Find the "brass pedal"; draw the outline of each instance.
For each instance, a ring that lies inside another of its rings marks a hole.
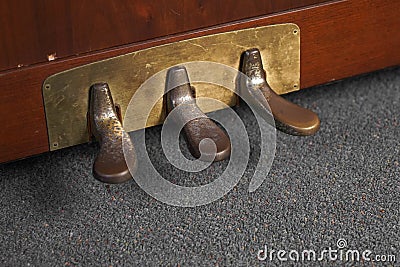
[[[285,99],[274,92],[267,83],[265,71],[263,67],[260,51],[255,48],[245,51],[243,55],[241,70],[249,79],[245,87],[255,100],[268,109],[270,108],[275,120],[276,127],[283,132],[294,135],[301,135],[303,136],[316,134],[320,127],[320,121],[317,114],[312,111],[297,105]],[[262,94],[257,94],[253,92],[260,90]],[[265,99],[268,103],[269,107],[265,105]]]
[[[104,83],[96,83],[90,87],[89,111],[88,118],[89,127],[90,131],[100,143],[100,150],[93,165],[93,173],[94,177],[102,182],[115,184],[124,182],[130,180],[132,177],[127,165],[124,154],[123,145],[127,156],[130,160],[136,160],[135,150],[129,136],[123,129],[122,124],[115,107],[108,84]]]
[[[184,66],[177,66],[168,70],[167,74],[166,89],[167,90],[166,97],[167,113],[169,113],[175,108],[179,106],[179,111],[174,118],[180,124],[184,124],[183,130],[187,144],[192,155],[196,158],[202,159],[203,156],[206,161],[215,154],[214,161],[220,161],[230,156],[231,146],[229,138],[224,131],[220,129],[217,125],[200,110],[193,95],[187,71]],[[202,148],[202,154],[200,150],[200,144],[202,140],[207,138],[211,139],[214,143],[216,147],[216,154],[215,152],[215,148],[207,145],[211,143],[206,143]],[[196,117],[195,120],[191,118]]]

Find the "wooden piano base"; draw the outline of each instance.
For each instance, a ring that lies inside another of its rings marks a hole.
[[[0,125],[2,125],[0,135],[0,162],[5,162],[49,151],[49,144],[42,92],[42,85],[45,79],[51,75],[75,67],[111,57],[128,53],[154,46],[195,37],[235,30],[281,23],[295,23],[301,28],[301,57],[300,66],[301,88],[305,88],[400,64],[400,32],[398,26],[400,22],[400,2],[387,0],[378,1],[356,0],[349,1],[334,1],[314,6],[301,8],[296,10],[243,20],[217,26],[146,41],[68,57],[56,59],[45,63],[40,63],[15,69],[6,70],[0,73]]]

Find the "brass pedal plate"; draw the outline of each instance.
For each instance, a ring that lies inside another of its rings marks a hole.
[[[261,51],[268,78],[268,82],[273,90],[280,94],[291,92],[300,89],[300,31],[297,25],[289,23],[259,27],[205,36],[167,44],[146,49],[107,59],[75,68],[55,74],[47,78],[43,84],[43,93],[50,148],[51,151],[87,142],[89,138],[87,126],[88,101],[90,85],[104,81],[110,85],[115,103],[119,105],[123,118],[130,100],[140,85],[153,75],[172,66],[192,61],[210,61],[220,63],[238,69],[242,52],[248,49],[257,48]],[[221,101],[231,106],[236,104],[236,97],[230,90],[211,85],[196,84],[196,97],[210,97]],[[163,111],[163,102],[161,98],[147,119],[146,126],[153,126],[162,123],[165,115]],[[130,123],[132,129],[124,129],[128,131],[139,129],[143,123]],[[221,107],[202,107],[204,112],[210,112]],[[142,118],[141,110],[137,110],[137,118]],[[163,90],[163,85],[153,90]]]

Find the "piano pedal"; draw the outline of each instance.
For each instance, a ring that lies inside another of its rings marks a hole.
[[[128,160],[133,162],[134,167],[136,164],[136,157],[134,147],[128,134],[124,131],[121,120],[121,116],[118,112],[116,106],[114,105],[110,89],[106,83],[95,83],[90,89],[88,123],[89,133],[95,137],[100,143],[100,150],[93,164],[93,174],[96,179],[102,182],[114,184],[129,181],[132,177],[127,165],[125,155]]]
[[[133,144],[128,134],[124,131],[120,113],[114,103],[107,83],[98,83],[91,86],[90,91],[88,122],[89,133],[95,137],[100,143],[100,151],[93,165],[93,173],[95,178],[106,183],[121,183],[131,179],[132,177],[126,162],[126,158],[134,163],[134,171],[136,167],[136,156]],[[204,161],[219,161],[230,157],[231,147],[230,140],[226,133],[214,122],[204,114],[196,104],[195,89],[191,86],[186,68],[182,66],[177,66],[169,69],[167,73],[165,101],[167,112],[177,124],[183,126],[183,131],[189,150],[194,157]],[[261,104],[272,112],[277,129],[292,135],[311,135],[317,132],[320,126],[320,121],[317,115],[313,112],[288,101],[274,92],[270,87],[266,79],[266,73],[263,67],[260,51],[255,48],[243,52],[241,70],[248,78],[244,86],[240,86],[240,90],[245,90],[251,96],[251,100]]]
[[[270,87],[266,79],[266,73],[263,67],[260,51],[255,48],[245,51],[243,55],[241,70],[249,79],[246,81],[246,85],[241,87],[241,89],[246,89],[251,96],[251,98],[266,108],[271,110],[275,121],[276,128],[288,134],[305,136],[314,134],[320,129],[320,121],[317,114],[312,111],[297,105],[285,99],[274,92]]]
[[[203,161],[220,161],[230,157],[231,147],[230,140],[226,133],[218,127],[216,123],[206,116],[197,105],[193,91],[196,91],[191,87],[187,71],[184,66],[177,66],[168,70],[167,74],[166,89],[167,91],[165,95],[166,99],[167,114],[169,114],[175,109],[180,109],[173,113],[173,120],[179,125],[184,125],[183,130],[186,141],[190,151],[193,156]]]

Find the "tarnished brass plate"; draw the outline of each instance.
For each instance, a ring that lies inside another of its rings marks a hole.
[[[160,71],[175,65],[191,61],[210,61],[224,64],[237,69],[240,63],[240,55],[247,49],[258,47],[261,52],[269,83],[273,90],[280,94],[298,90],[300,86],[300,30],[296,24],[280,24],[228,32],[190,39],[137,51],[64,71],[48,77],[43,84],[43,93],[49,139],[50,151],[86,142],[89,140],[87,125],[88,98],[90,85],[99,82],[107,82],[110,87],[114,101],[119,105],[123,117],[131,98],[143,82]],[[194,84],[196,88],[196,96],[201,97],[210,97],[221,101],[231,106],[236,103],[236,97],[231,91],[217,86],[211,89],[210,85]],[[147,120],[146,126],[161,124],[164,118],[163,103],[160,99]],[[132,129],[125,129],[129,131],[136,130],[142,127],[143,123],[128,123]],[[205,113],[221,107],[200,107]],[[137,110],[137,116],[142,118],[141,110]],[[163,85],[158,88],[153,90],[162,90]],[[142,99],[145,104],[146,99]]]

